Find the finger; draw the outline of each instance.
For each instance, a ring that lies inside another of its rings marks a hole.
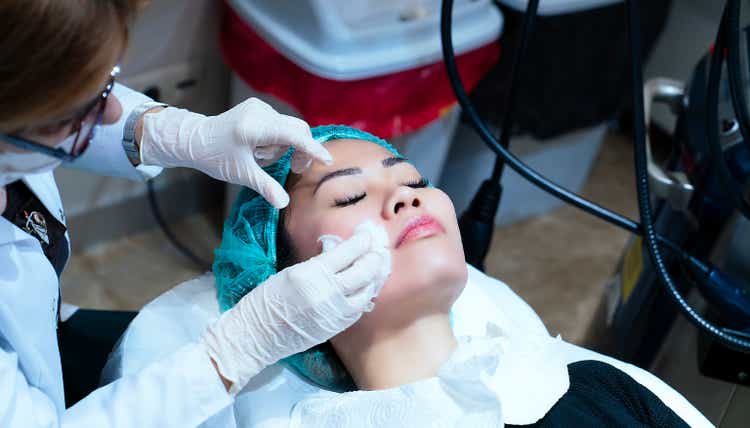
[[[300,151],[321,162],[328,165],[332,163],[333,159],[329,152],[318,142],[313,138],[308,124],[300,119],[289,116],[283,116],[282,122],[279,128],[279,140],[284,143],[295,147],[295,150]]]
[[[269,166],[275,163],[276,161],[272,159],[256,159],[256,163],[261,167],[264,168]]]
[[[260,146],[256,148],[254,152],[254,156],[256,159],[271,160],[275,161],[279,158],[289,150],[289,146],[278,146],[271,145],[267,146]]]
[[[323,253],[331,250],[343,242],[342,238],[336,235],[328,234],[324,234],[319,237],[317,241],[321,243]]]
[[[371,312],[375,306],[374,300],[382,289],[384,283],[382,282],[378,283],[374,282],[360,289],[357,293],[347,296],[347,300],[351,306],[360,310],[363,312]]]
[[[289,196],[280,183],[259,167],[248,169],[248,183],[238,183],[249,187],[254,190],[276,208],[281,209],[287,206],[289,202]]]
[[[337,273],[352,265],[358,259],[364,255],[369,250],[371,239],[370,233],[365,232],[356,233],[347,240],[338,245],[329,251],[316,256],[317,260],[323,264],[331,273]]]
[[[292,157],[291,164],[291,170],[296,174],[300,174],[304,172],[312,163],[312,158],[308,155],[303,152],[299,151],[295,151]]]
[[[261,167],[265,167],[270,165],[276,162],[289,150],[289,146],[262,146],[255,149],[254,153],[254,157],[256,161]]]
[[[336,278],[343,288],[344,295],[354,294],[373,282],[383,282],[387,275],[384,271],[388,264],[385,259],[387,255],[379,251],[367,252],[363,257],[354,262],[350,267],[336,274]]]

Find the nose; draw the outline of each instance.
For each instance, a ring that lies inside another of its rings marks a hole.
[[[395,190],[384,206],[384,212],[383,214],[385,218],[391,218],[405,214],[421,206],[422,202],[414,189],[405,186],[401,186]]]
[[[102,117],[102,124],[111,124],[117,122],[122,114],[122,107],[117,98],[114,94],[110,94],[107,98],[106,103]]]

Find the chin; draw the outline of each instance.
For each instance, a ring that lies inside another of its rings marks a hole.
[[[394,255],[392,276],[383,291],[389,294],[396,295],[400,298],[412,296],[421,292],[425,292],[436,297],[444,297],[451,305],[463,289],[467,281],[468,273],[462,247],[453,243],[451,239],[432,239],[428,238],[410,243],[398,250]]]

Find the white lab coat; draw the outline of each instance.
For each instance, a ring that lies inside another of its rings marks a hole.
[[[139,427],[196,426],[233,402],[221,382],[204,348],[198,343],[188,344],[167,357],[153,363],[140,372],[99,389],[69,409],[65,409],[61,367],[56,333],[59,284],[56,273],[44,254],[37,240],[0,216],[0,427],[108,427]],[[127,159],[121,144],[124,121],[134,108],[151,99],[118,84],[113,91],[123,107],[123,114],[118,123],[102,127],[84,156],[72,166],[100,174],[143,180],[160,173],[160,168],[141,166],[135,169]],[[59,193],[52,172],[27,176],[23,180],[52,214],[64,224],[65,218]]]

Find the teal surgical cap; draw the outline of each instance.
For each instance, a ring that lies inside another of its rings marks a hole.
[[[280,212],[256,192],[248,188],[243,188],[233,206],[230,214],[224,225],[221,245],[215,251],[215,260],[213,266],[220,309],[225,311],[231,308],[246,294],[277,272],[277,256],[276,239]],[[342,392],[356,389],[354,383],[328,342],[298,354],[285,358],[282,362],[287,367],[311,382],[325,389]],[[372,142],[385,148],[396,156],[402,157],[395,148],[384,140],[368,133],[351,127],[338,125],[331,125],[312,128],[312,136],[321,143],[338,139],[356,139]],[[290,171],[290,164],[293,150],[289,150],[279,161],[265,168],[266,172],[284,186]]]

